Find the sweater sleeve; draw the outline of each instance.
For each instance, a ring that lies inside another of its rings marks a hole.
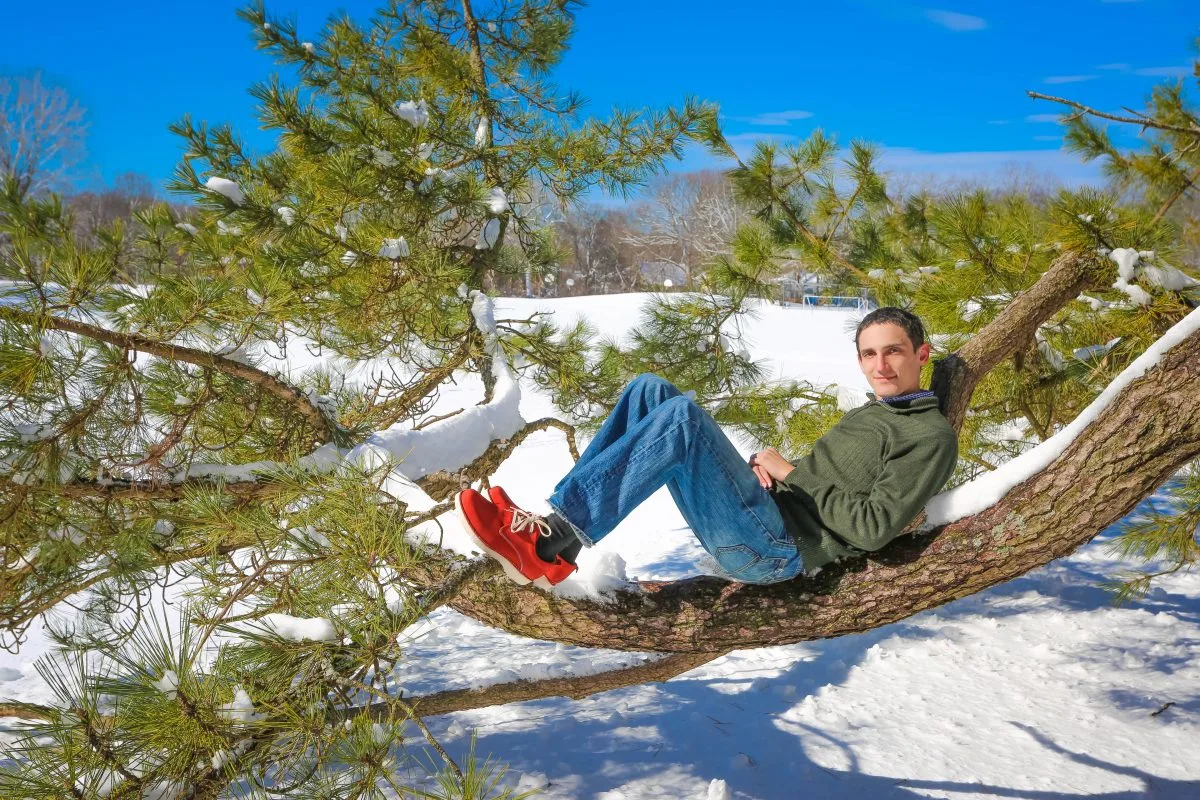
[[[885,460],[874,484],[868,492],[854,491],[830,484],[815,489],[785,480],[793,491],[810,496],[823,525],[849,545],[864,551],[878,550],[894,539],[950,477],[957,459],[957,447],[952,435],[947,437],[934,435],[904,443]]]

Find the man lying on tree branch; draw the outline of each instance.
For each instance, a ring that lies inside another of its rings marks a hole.
[[[673,385],[654,375],[640,375],[626,387],[610,416],[548,501],[553,512],[543,518],[516,506],[500,486],[491,487],[488,498],[469,488],[458,493],[455,503],[466,528],[483,550],[498,560],[511,580],[548,588],[572,574],[580,548],[594,545],[663,484],[700,542],[729,576],[746,584],[784,581],[838,559],[880,549],[898,535],[951,476],[957,457],[957,436],[939,411],[934,393],[920,389],[920,374],[931,352],[919,318],[904,309],[885,307],[869,313],[854,334],[859,365],[875,393],[867,404],[851,410],[815,444],[810,454],[792,464],[771,447],[753,455],[747,464],[710,415]]]

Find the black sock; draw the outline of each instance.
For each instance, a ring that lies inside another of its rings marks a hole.
[[[550,536],[538,536],[536,544],[536,550],[538,557],[547,562],[552,563],[560,555],[571,564],[575,563],[574,559],[582,548],[582,544],[567,521],[556,513],[552,513],[544,518],[550,528]]]

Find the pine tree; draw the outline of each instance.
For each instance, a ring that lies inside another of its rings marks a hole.
[[[83,619],[56,631],[60,654],[41,668],[58,706],[18,749],[20,766],[0,773],[0,795],[28,797],[237,796],[290,786],[295,796],[510,796],[491,761],[460,766],[434,741],[391,677],[413,624],[448,601],[476,564],[431,582],[429,564],[452,563],[445,552],[406,537],[406,530],[446,509],[415,514],[395,492],[397,453],[380,452],[373,432],[426,426],[440,387],[458,370],[484,378],[486,405],[513,401],[509,356],[524,352],[548,370],[574,353],[535,320],[496,326],[484,288],[502,273],[544,269],[556,258],[556,245],[536,213],[547,191],[564,204],[593,188],[622,193],[656,172],[715,111],[691,100],[679,108],[584,117],[579,97],[558,91],[547,76],[566,48],[576,4],[565,0],[523,0],[480,7],[463,2],[391,3],[365,24],[333,17],[313,41],[257,4],[239,13],[294,84],[275,76],[253,88],[263,125],[277,134],[278,148],[262,157],[250,152],[231,128],[184,119],[173,127],[187,150],[170,186],[197,206],[187,218],[161,204],[84,241],[59,197],[32,197],[10,179],[0,200],[5,282],[0,310],[0,454],[4,570],[0,592],[8,643],[14,646],[39,615],[65,601],[82,605]],[[285,375],[271,359],[298,337],[328,357],[392,365],[364,386],[331,369]],[[530,424],[508,415],[503,445],[474,453],[499,459],[531,431],[564,424],[552,419]],[[174,628],[144,607],[150,596],[178,595],[181,580],[187,605]],[[443,499],[460,477],[418,481]],[[351,713],[364,702],[378,704],[372,715]]]
[[[494,564],[460,559],[406,532],[449,509],[409,510],[393,469],[440,501],[466,481],[485,481],[531,431],[556,427],[574,450],[573,425],[513,415],[516,370],[541,385],[581,426],[598,421],[633,374],[656,370],[681,385],[729,426],[798,454],[840,417],[837,395],[803,384],[770,384],[740,336],[741,323],[795,265],[914,309],[929,321],[942,362],[933,378],[963,436],[960,481],[996,465],[1074,419],[1137,354],[1198,302],[1194,281],[1171,260],[1179,234],[1168,201],[1189,193],[1196,116],[1182,104],[1151,108],[1142,124],[1170,133],[1142,160],[1097,147],[1094,154],[1133,165],[1140,192],[1065,191],[1046,202],[1017,195],[891,196],[871,145],[815,134],[795,147],[761,144],[745,159],[730,147],[708,105],[581,120],[579,98],[561,96],[547,76],[565,49],[575,3],[552,0],[499,4],[480,14],[464,2],[391,4],[363,27],[338,17],[312,42],[258,5],[242,12],[261,45],[298,76],[294,87],[276,78],[255,88],[265,125],[279,133],[278,149],[262,158],[248,152],[231,129],[181,121],[187,152],[172,185],[201,207],[186,221],[163,205],[84,243],[57,197],[27,198],[9,184],[0,203],[5,283],[0,318],[3,573],[0,602],[10,638],[65,601],[83,606],[82,620],[56,631],[62,652],[42,667],[57,706],[10,709],[42,718],[0,784],[12,796],[218,796],[284,789],[314,797],[370,796],[387,790],[468,798],[502,791],[487,763],[459,766],[424,729],[420,715],[546,694],[537,684],[505,685],[480,693],[407,698],[391,679],[412,623],[445,604],[519,634],[673,654],[649,664],[554,684],[572,697],[626,683],[663,679],[730,650],[869,629],[1017,575],[1094,536],[1105,522],[1200,452],[1194,376],[1174,348],[1080,437],[1081,444],[984,513],[897,543],[877,557],[774,587],[737,587],[704,578],[619,594],[608,604],[563,598],[493,580]],[[706,270],[698,291],[653,299],[630,347],[597,340],[585,324],[561,331],[545,319],[496,320],[485,292],[501,274],[553,270],[557,243],[538,221],[544,191],[566,203],[594,187],[620,193],[660,168],[692,136],[731,161],[734,190],[753,217]],[[413,434],[445,432],[472,416],[430,417],[440,386],[465,372],[479,374],[492,433],[469,454],[428,456]],[[309,374],[277,374],[269,357],[297,337],[349,363],[383,359],[395,369],[365,385],[333,367]],[[1141,535],[1129,551],[1190,563],[1195,544],[1177,524],[1168,540]],[[1142,405],[1155,422],[1137,445],[1104,445],[1114,419]],[[175,628],[143,608],[156,593],[178,593],[181,576],[188,604]],[[1099,511],[1081,522],[1069,509],[1089,490]],[[1120,461],[1123,481],[1093,482]]]

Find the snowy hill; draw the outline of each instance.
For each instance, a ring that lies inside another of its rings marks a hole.
[[[506,782],[556,798],[738,798],[947,797],[960,798],[1198,798],[1200,786],[1200,573],[1163,578],[1144,601],[1114,609],[1099,584],[1123,567],[1104,550],[1112,530],[1076,553],[1003,586],[868,633],[799,645],[736,652],[667,683],[620,690],[578,701],[552,699],[430,718],[431,730],[456,754],[466,751],[472,730],[479,732],[477,750],[511,765]],[[411,694],[597,670],[640,661],[637,654],[587,650],[519,639],[442,608],[416,630],[399,681]],[[852,351],[853,310],[761,306],[746,327],[747,347],[777,375],[865,391]],[[587,590],[602,576],[621,572],[642,578],[672,578],[707,571],[705,556],[664,491],[651,498],[595,549],[583,552],[576,590]],[[531,436],[495,476],[518,502],[537,509],[571,462],[561,434],[553,431]],[[495,317],[523,318],[534,310],[552,310],[563,324],[584,315],[603,333],[620,338],[637,322],[640,294],[551,300],[499,299]],[[46,645],[37,635],[18,655],[0,654],[0,697],[40,702],[49,696],[30,666]],[[440,402],[450,410],[477,402],[479,382],[464,380]],[[522,416],[531,420],[551,413],[550,401],[526,385],[521,398]],[[467,548],[452,514],[441,519],[449,546]],[[290,366],[308,366],[298,354]]]

